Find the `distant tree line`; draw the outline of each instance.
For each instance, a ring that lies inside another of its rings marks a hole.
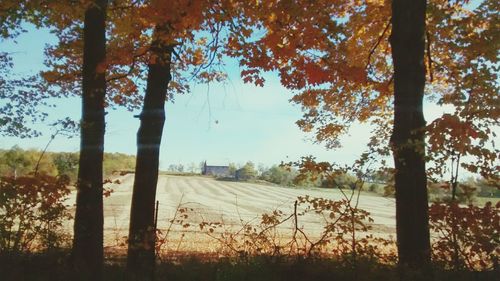
[[[249,161],[243,166],[238,166],[233,163],[229,164],[229,175],[239,181],[264,181],[276,184],[281,186],[296,187],[340,188],[347,189],[356,189],[360,183],[363,190],[379,194],[385,196],[393,197],[395,193],[394,184],[393,172],[389,169],[383,167],[368,174],[364,175],[364,179],[360,180],[356,175],[346,172],[337,172],[333,178],[326,179],[320,177],[316,177],[311,174],[299,177],[299,171],[294,167],[283,165],[274,165],[267,167],[261,164],[256,168],[255,164]],[[500,198],[500,191],[495,185],[483,178],[476,178],[470,177],[459,184],[457,192],[457,198],[458,202],[466,204],[471,204],[475,203],[477,197],[496,198]],[[427,185],[428,187],[429,200],[433,202],[447,202],[451,200],[451,193],[449,181],[441,181],[433,182],[429,181]]]
[[[0,149],[0,176],[9,176],[16,177],[28,175],[34,173],[38,163],[38,173],[54,176],[65,175],[69,177],[72,183],[76,182],[78,171],[79,152],[47,152],[41,157],[42,153],[40,150],[32,149],[23,149],[18,146],[14,146],[9,149]],[[119,153],[104,153],[103,172],[103,176],[110,176],[114,171],[133,170],[135,166],[135,156]]]
[[[297,178],[299,174],[298,170],[294,167],[286,165],[273,165],[269,167],[259,164],[257,168],[253,162],[249,161],[242,165],[237,165],[234,163],[229,163],[229,176],[239,181],[264,181],[282,186],[295,187],[329,187],[326,181],[310,176],[301,179]],[[355,177],[346,173],[345,175],[339,175],[339,182],[345,188],[356,181]]]

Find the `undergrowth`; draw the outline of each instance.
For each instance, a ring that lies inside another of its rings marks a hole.
[[[235,258],[224,258],[211,261],[195,256],[191,256],[172,262],[157,263],[155,280],[196,281],[292,281],[319,280],[368,281],[376,280],[391,281],[401,281],[399,273],[395,266],[384,264],[368,259],[359,259],[356,268],[346,264],[343,260],[331,258],[301,258],[258,256],[243,259]],[[2,280],[7,281],[21,280],[32,281],[40,281],[79,280],[77,275],[71,270],[69,259],[69,251],[58,251],[58,252],[18,255],[13,256],[0,254],[0,275]],[[444,280],[465,281],[495,281],[499,272],[491,271],[478,272],[463,270],[457,271],[444,269],[436,265],[433,272],[433,280],[438,281]],[[104,280],[125,280],[125,256],[120,258],[106,263],[104,267]],[[429,280],[421,278],[416,278],[412,280]]]
[[[156,250],[158,256],[156,270],[157,280],[205,280],[209,281],[240,280],[358,280],[429,280],[410,271],[403,273],[411,279],[400,279],[401,272],[396,270],[397,258],[395,241],[389,237],[373,235],[373,221],[368,211],[358,208],[359,190],[342,190],[343,197],[339,200],[309,197],[298,197],[290,211],[276,209],[261,216],[257,221],[245,221],[240,217],[239,225],[230,227],[223,221],[212,221],[199,214],[199,222],[192,217],[193,210],[180,203],[167,229],[157,231],[158,236]],[[0,178],[0,280],[78,280],[70,268],[68,243],[60,243],[67,240],[62,225],[69,217],[64,201],[69,192],[66,187],[68,179],[43,176],[31,178]],[[430,206],[430,227],[433,237],[433,280],[495,280],[500,274],[498,266],[500,205],[487,204],[483,207],[439,203]],[[174,226],[207,238],[217,251],[210,253],[183,253],[181,247],[184,235],[172,247],[171,232]],[[108,254],[104,272],[105,280],[123,280],[125,255]],[[312,221],[321,222],[322,229],[319,233],[303,225]]]

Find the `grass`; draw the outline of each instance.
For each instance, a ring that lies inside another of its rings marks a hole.
[[[207,260],[194,256],[171,262],[158,263],[156,270],[156,280],[195,281],[231,281],[235,280],[248,281],[291,281],[314,280],[345,280],[368,281],[375,280],[392,281],[401,280],[395,267],[387,265],[380,264],[373,260],[359,260],[355,266],[342,260],[321,258],[304,259],[293,257],[281,257],[259,256],[248,258],[227,258]],[[70,270],[68,251],[23,255],[0,255],[0,278],[5,281],[24,280],[50,280],[54,281],[63,280],[78,280],[77,276]],[[476,272],[464,271],[458,272],[435,269],[433,280],[476,281],[491,281],[496,280],[498,272]],[[107,262],[104,268],[104,280],[125,280],[124,266],[125,256]],[[404,277],[403,280],[430,280],[426,278],[410,278]]]
[[[493,205],[494,206],[500,202],[500,198],[492,197],[478,197],[474,198],[474,205],[483,207],[487,202],[491,202]]]

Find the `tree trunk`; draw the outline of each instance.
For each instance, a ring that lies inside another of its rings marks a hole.
[[[155,39],[151,46],[151,54],[152,58],[148,67],[148,77],[143,109],[140,115],[141,124],[137,134],[137,153],[130,219],[127,266],[127,279],[132,280],[150,280],[154,279],[155,247],[154,211],[159,163],[159,151],[165,119],[165,112],[164,108],[168,84],[171,79],[170,66],[173,47],[161,41],[161,29],[157,28],[154,35]]]
[[[103,175],[102,164],[105,127],[104,116],[104,100],[106,88],[105,73],[100,66],[105,60],[106,49],[105,24],[107,0],[95,0],[88,8],[85,13],[83,37],[84,43],[82,81],[82,110],[81,137],[77,191],[76,210],[74,228],[74,234],[72,258],[75,269],[82,280],[102,280],[103,252],[103,199],[102,195]]]
[[[430,241],[428,219],[427,181],[425,167],[425,147],[424,130],[425,122],[422,108],[425,83],[425,68],[424,64],[426,0],[392,0],[392,33],[390,39],[394,69],[394,127],[391,142],[395,166],[396,211],[399,264],[404,268],[420,271],[426,269],[430,262]]]

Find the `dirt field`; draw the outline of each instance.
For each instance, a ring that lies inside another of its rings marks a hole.
[[[239,182],[222,181],[200,176],[163,176],[159,178],[157,193],[157,197],[159,201],[158,228],[165,232],[170,228],[168,236],[169,247],[179,250],[196,250],[201,248],[210,249],[211,241],[207,234],[200,231],[199,225],[200,221],[223,222],[226,228],[237,230],[241,228],[243,223],[259,223],[262,213],[268,213],[279,208],[286,215],[293,213],[293,204],[298,196],[321,197],[331,199],[339,199],[343,196],[338,190],[312,189],[298,189]],[[120,178],[122,183],[108,185],[115,191],[104,201],[105,217],[105,247],[115,247],[124,242],[128,232],[128,228],[133,181],[133,175],[129,174]],[[359,201],[359,207],[370,212],[373,219],[374,233],[380,235],[395,235],[395,204],[393,199],[362,194]],[[298,225],[311,235],[319,234],[323,226],[322,222],[319,218],[312,216],[303,216],[298,218]],[[185,214],[189,217],[183,220],[182,224],[189,223],[190,227],[183,228],[177,223],[171,225],[170,220],[175,217],[181,219],[178,208],[187,208]],[[286,232],[287,226],[291,231],[292,225],[285,224],[281,226]],[[74,200],[74,193],[70,200]]]

